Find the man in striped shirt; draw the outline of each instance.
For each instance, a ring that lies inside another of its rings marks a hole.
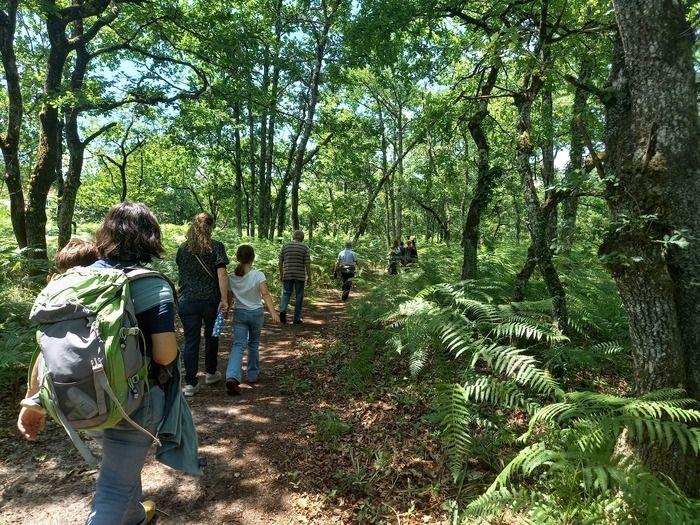
[[[293,234],[292,241],[284,245],[280,252],[278,265],[280,278],[283,284],[283,291],[280,306],[280,321],[286,324],[286,312],[293,288],[296,292],[293,324],[302,324],[301,315],[305,283],[311,285],[310,249],[303,243],[304,235],[302,231],[296,230]]]

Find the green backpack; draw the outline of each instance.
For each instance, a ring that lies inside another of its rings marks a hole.
[[[145,355],[143,336],[137,325],[129,282],[146,277],[166,278],[159,272],[138,267],[124,269],[77,267],[57,276],[40,292],[31,310],[30,320],[38,324],[37,339],[39,347],[32,361],[30,373],[38,359],[40,387],[39,403],[54,419],[62,425],[81,454],[89,464],[94,465],[98,462],[80,438],[77,431],[90,431],[110,429],[123,420],[152,437],[155,443],[160,444],[157,438],[130,418],[130,414],[140,407],[147,389],[149,357]]]

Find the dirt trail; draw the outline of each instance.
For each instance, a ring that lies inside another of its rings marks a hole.
[[[243,384],[241,397],[227,397],[223,383],[209,386],[202,384],[202,391],[190,401],[200,440],[200,452],[208,461],[203,478],[190,477],[163,466],[150,457],[142,474],[144,496],[158,502],[158,524],[235,524],[248,525],[306,523],[305,512],[308,497],[296,490],[286,474],[295,470],[289,459],[298,456],[294,451],[305,446],[306,437],[301,429],[310,421],[310,400],[281,394],[280,383],[293,368],[295,359],[310,340],[322,344],[326,326],[343,314],[343,305],[334,292],[310,307],[305,307],[302,325],[273,326],[267,318],[261,344],[261,381],[253,386]],[[0,407],[3,423],[0,433],[0,524],[57,524],[82,523],[87,515],[94,488],[96,470],[88,468],[75,451],[62,429],[51,423],[38,443],[29,443],[21,439],[15,428],[16,400],[3,400]],[[221,339],[219,369],[225,371],[231,339],[229,330]],[[312,523],[339,523],[339,517],[330,515],[327,519],[314,518]]]

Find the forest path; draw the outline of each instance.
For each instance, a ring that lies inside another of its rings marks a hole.
[[[204,477],[199,478],[187,476],[163,466],[150,455],[142,474],[144,497],[157,500],[159,524],[234,524],[247,525],[309,523],[309,498],[294,488],[293,477],[309,468],[293,464],[295,459],[308,457],[309,437],[304,429],[309,426],[313,410],[321,395],[304,397],[284,395],[281,385],[295,382],[295,362],[304,349],[323,346],[328,326],[345,313],[337,291],[326,291],[310,306],[305,304],[302,325],[273,325],[267,317],[261,341],[261,381],[253,386],[242,384],[242,396],[227,396],[223,382],[206,386],[200,374],[202,389],[190,402],[200,439],[200,452],[207,460]],[[1,407],[3,427],[0,431],[0,524],[55,524],[82,523],[89,511],[96,475],[78,456],[62,430],[51,422],[38,443],[29,443],[20,438],[15,428],[16,400],[4,400]],[[220,341],[219,370],[225,371],[231,340],[230,324]],[[339,516],[320,517],[316,514],[312,523],[339,523]]]

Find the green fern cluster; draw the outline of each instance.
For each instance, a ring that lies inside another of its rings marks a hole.
[[[665,390],[634,398],[625,398],[588,392],[565,393],[561,401],[540,407],[531,417],[528,430],[519,440],[530,444],[521,450],[499,474],[488,490],[467,507],[467,517],[485,517],[502,514],[504,507],[521,514],[534,523],[695,523],[700,519],[700,503],[685,496],[668,480],[661,480],[652,474],[630,454],[618,449],[623,439],[667,448],[678,447],[684,452],[700,452],[700,429],[694,426],[700,423],[700,412],[693,408],[695,400],[681,398],[683,391]],[[518,484],[522,479],[529,480],[530,485]]]
[[[625,349],[617,342],[574,342],[552,326],[547,300],[513,304],[497,302],[504,284],[492,281],[466,281],[455,284],[435,283],[403,301],[380,319],[391,332],[390,347],[407,354],[410,371],[417,375],[428,365],[431,355],[447,352],[452,356],[457,381],[439,387],[435,407],[441,429],[447,461],[456,483],[463,483],[469,459],[479,453],[479,444],[486,432],[496,436],[497,421],[488,422],[479,414],[486,409],[494,420],[494,408],[524,412],[529,419],[528,429],[512,446],[524,446],[503,469],[488,490],[468,507],[469,515],[486,517],[503,512],[507,508],[538,523],[611,523],[658,522],[671,519],[678,523],[689,523],[698,516],[696,503],[684,497],[673,485],[658,480],[634,459],[616,452],[616,444],[626,439],[637,443],[671,447],[696,454],[700,449],[700,412],[694,409],[692,400],[680,398],[680,391],[664,391],[632,399],[593,392],[566,392],[564,378],[552,370],[564,371],[573,354],[584,354],[592,359],[618,355]],[[649,504],[648,494],[654,494],[655,504]],[[580,326],[593,326],[589,319]]]

